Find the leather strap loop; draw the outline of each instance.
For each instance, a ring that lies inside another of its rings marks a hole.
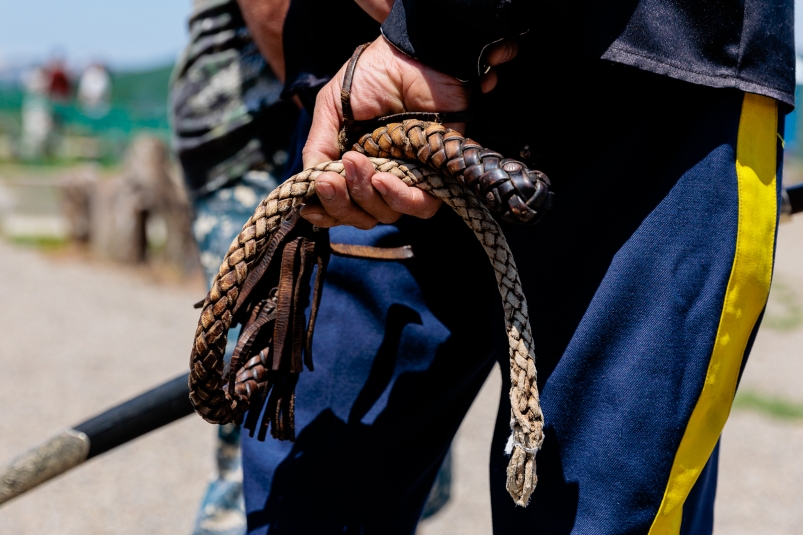
[[[350,100],[353,78],[357,62],[364,51],[371,43],[365,43],[357,47],[351,57],[346,67],[341,90],[341,106],[344,124],[339,134],[339,143],[341,153],[346,151],[349,144],[349,134],[355,121],[354,118]]]
[[[340,131],[338,137],[339,148],[341,153],[351,150],[353,140],[359,138],[363,134],[382,126],[407,120],[416,120],[441,124],[448,123],[463,123],[471,120],[472,113],[469,109],[457,112],[422,112],[410,111],[387,115],[377,118],[361,121],[355,120],[350,100],[354,74],[358,60],[371,42],[357,46],[346,67],[340,94],[343,119],[343,126]]]

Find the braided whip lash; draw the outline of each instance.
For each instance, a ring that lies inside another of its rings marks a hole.
[[[443,200],[466,222],[485,249],[493,267],[502,298],[510,351],[511,434],[507,450],[511,455],[507,471],[507,489],[517,505],[526,506],[537,482],[535,456],[543,441],[543,419],[536,382],[535,358],[527,305],[516,266],[504,235],[491,210],[504,221],[534,223],[549,207],[548,181],[544,175],[487,149],[440,124],[416,120],[386,125],[361,138],[353,149],[368,155],[377,172],[389,172],[411,187],[417,187]],[[279,228],[283,218],[315,193],[315,180],[322,172],[331,171],[345,175],[341,161],[333,161],[305,170],[289,179],[262,201],[231,245],[203,305],[190,360],[190,398],[197,412],[208,422],[220,424],[238,420],[249,408],[249,397],[239,391],[229,392],[224,375],[224,354],[233,311],[244,282],[265,251],[267,244]]]

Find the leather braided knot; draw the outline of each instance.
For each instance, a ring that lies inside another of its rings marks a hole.
[[[368,155],[377,172],[391,172],[409,186],[419,188],[441,199],[464,220],[483,246],[493,267],[502,299],[510,350],[511,406],[511,433],[507,450],[511,455],[507,471],[507,489],[518,505],[526,506],[536,485],[535,456],[543,441],[543,420],[536,381],[535,358],[527,305],[514,260],[502,230],[483,200],[487,201],[503,219],[533,224],[551,204],[547,178],[514,160],[507,160],[439,124],[414,120],[384,126],[361,138],[353,148]],[[281,225],[304,200],[314,194],[316,177],[325,170],[345,174],[342,163],[336,160],[305,170],[289,179],[262,201],[231,245],[204,303],[190,358],[190,398],[197,412],[210,423],[223,423],[239,420],[270,381],[270,349],[253,356],[246,362],[232,362],[232,368],[224,375],[224,355],[227,333],[237,312],[238,300],[249,276],[257,267],[273,237],[282,232]],[[283,392],[290,397],[283,417],[275,419],[273,425],[282,427],[286,421],[292,426],[293,393]],[[266,301],[253,310],[255,315],[272,313],[271,304]],[[293,438],[280,428],[273,436]],[[297,378],[296,373],[286,388],[293,390]],[[249,413],[246,421],[259,416],[255,410]]]
[[[493,214],[508,223],[536,224],[551,206],[550,182],[543,172],[528,169],[524,164],[513,159],[507,159],[452,130],[448,130],[440,124],[408,119],[402,123],[392,123],[376,129],[371,133],[363,135],[355,146],[355,150],[374,157],[416,160],[453,178],[472,189],[486,204]]]

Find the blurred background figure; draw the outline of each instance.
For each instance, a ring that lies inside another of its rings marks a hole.
[[[21,109],[22,127],[20,146],[20,152],[23,159],[35,160],[54,155],[57,148],[60,118],[55,108],[56,104],[66,104],[71,96],[72,87],[63,57],[55,55],[43,66],[35,66],[23,79],[25,94]]]
[[[68,76],[64,58],[60,55],[54,55],[47,64],[44,70],[47,80],[47,94],[50,99],[57,102],[64,102],[68,101],[71,95],[72,85]]]
[[[53,148],[55,123],[52,106],[49,96],[51,79],[46,69],[40,66],[36,66],[23,79],[25,95],[22,102],[21,117],[20,154],[23,159],[32,160],[41,158],[51,154]]]
[[[97,118],[102,117],[108,113],[110,106],[111,92],[112,88],[111,79],[109,72],[103,64],[99,62],[94,62],[85,68],[81,75],[78,83],[77,96],[78,101],[85,113],[90,116]]]

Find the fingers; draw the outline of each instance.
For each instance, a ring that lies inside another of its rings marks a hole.
[[[325,210],[321,205],[319,200],[313,197],[312,199],[308,199],[300,209],[300,215],[306,219],[311,223],[322,228],[332,228],[340,225],[341,223],[335,218],[327,214]]]
[[[340,225],[348,225],[365,230],[375,227],[378,221],[352,201],[345,178],[335,173],[323,173],[316,179],[315,186],[319,204],[315,203],[306,203],[300,212],[301,216],[317,226],[328,228]]]
[[[498,80],[498,76],[495,67],[510,61],[515,58],[518,52],[518,44],[512,40],[503,40],[489,47],[485,56],[485,63],[491,68],[480,78],[480,86],[482,93],[487,93],[491,91],[496,87]]]
[[[504,40],[490,46],[486,52],[486,64],[492,67],[497,66],[510,61],[515,58],[518,52],[518,45],[516,41],[510,40]]]
[[[376,173],[372,164],[365,156],[353,151],[345,154],[343,160],[346,178],[334,173],[322,173],[316,180],[317,202],[307,202],[301,210],[301,215],[313,224],[326,228],[342,225],[348,225],[363,229],[373,228],[379,222],[388,224],[396,221],[404,214],[422,218],[432,217],[441,205],[441,201],[417,188],[409,187],[391,173]]]
[[[352,200],[363,210],[381,223],[389,224],[398,220],[401,214],[391,208],[372,184],[372,178],[376,172],[368,158],[361,154],[354,152],[347,152],[342,159],[345,168],[348,190]]]
[[[351,200],[358,205],[360,209],[381,223],[393,223],[403,215],[409,215],[421,218],[427,218],[432,217],[441,205],[441,201],[417,188],[407,186],[397,177],[389,173],[376,173],[374,166],[366,156],[356,152],[348,152],[343,156],[343,161],[346,172],[346,182]]]
[[[416,187],[409,187],[391,173],[377,173],[372,178],[372,184],[379,192],[383,199],[392,210],[401,214],[409,215],[424,219],[433,217],[442,204],[441,200]]]

